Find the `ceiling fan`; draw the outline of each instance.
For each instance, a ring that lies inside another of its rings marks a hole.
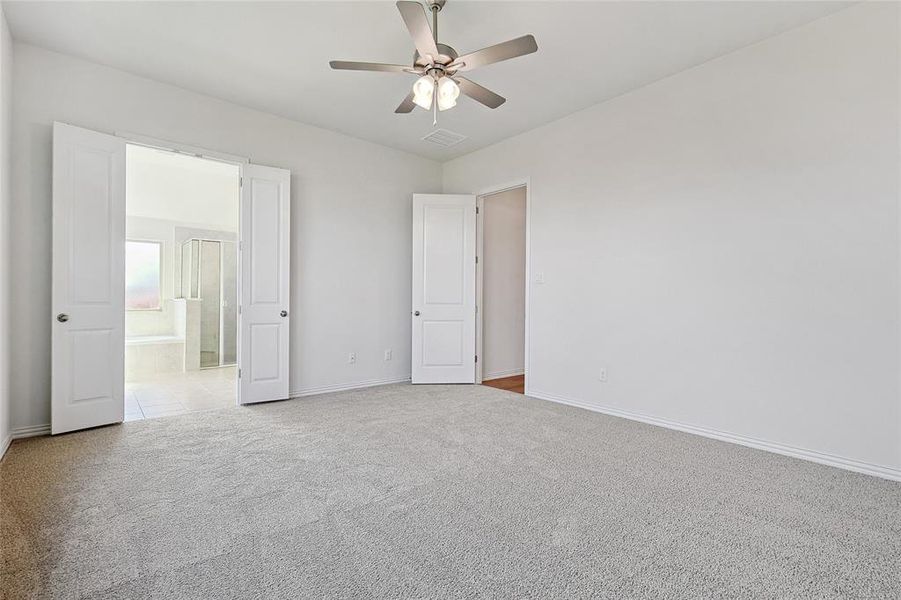
[[[421,2],[400,0],[396,3],[416,48],[411,66],[405,65],[343,61],[333,61],[329,63],[332,69],[408,73],[420,76],[413,85],[412,90],[396,109],[394,113],[410,113],[417,105],[427,110],[434,110],[437,120],[437,112],[454,107],[460,92],[494,110],[505,102],[505,98],[458,74],[486,65],[532,53],[537,51],[537,44],[533,35],[527,35],[460,56],[451,46],[438,42],[438,15],[447,0],[427,0],[432,16],[431,28]]]

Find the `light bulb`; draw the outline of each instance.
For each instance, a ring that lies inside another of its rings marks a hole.
[[[415,104],[427,110],[431,109],[435,86],[434,80],[431,76],[427,75],[420,78],[414,83],[413,88],[414,97],[413,100]]]
[[[459,85],[448,77],[443,77],[438,80],[437,89],[438,96],[437,101],[439,110],[443,111],[456,106],[456,100],[460,93]]]

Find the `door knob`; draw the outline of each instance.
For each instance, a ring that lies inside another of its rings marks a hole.
[[[58,322],[63,323],[67,322],[69,319],[69,315],[68,315],[64,313],[59,313],[56,318]]]
[[[282,317],[286,317],[288,316],[288,312],[286,310],[282,310],[280,313],[281,318]]]
[[[420,310],[419,312],[418,310],[414,312],[414,316],[420,316]]]

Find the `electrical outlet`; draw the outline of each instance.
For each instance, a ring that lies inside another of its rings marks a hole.
[[[355,352],[352,352],[348,354],[348,364],[355,364],[356,360],[356,356]]]
[[[606,383],[608,382],[608,377],[606,368],[601,368],[599,374],[599,381]]]
[[[387,361],[391,361],[393,357],[391,348],[384,351],[384,360]]]

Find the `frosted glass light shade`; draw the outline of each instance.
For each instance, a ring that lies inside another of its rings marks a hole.
[[[460,92],[459,86],[453,80],[448,77],[442,77],[437,84],[437,98],[438,108],[442,111],[454,107]]]
[[[435,88],[435,84],[434,79],[427,75],[420,78],[414,83],[413,88],[414,97],[413,100],[415,104],[427,110],[431,109]]]

